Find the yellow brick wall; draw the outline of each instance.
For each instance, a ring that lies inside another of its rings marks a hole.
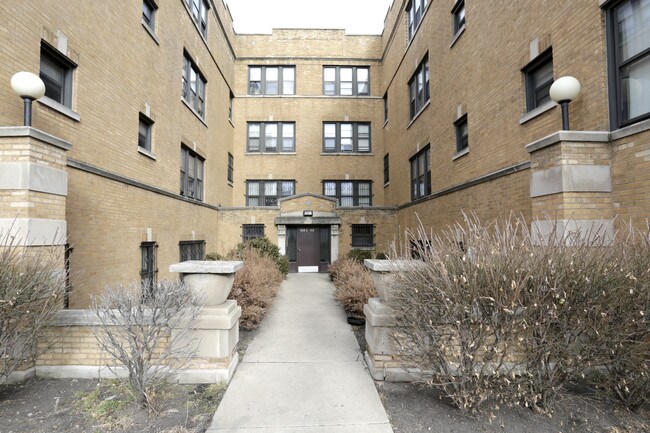
[[[622,220],[632,222],[641,229],[647,230],[650,216],[650,130],[645,132],[617,140],[612,143],[612,183],[613,189],[612,196],[614,212],[620,216]]]

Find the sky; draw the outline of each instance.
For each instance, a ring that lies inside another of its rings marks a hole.
[[[225,0],[231,12],[233,18],[235,31],[240,34],[255,33],[271,33],[272,28],[326,28],[345,29],[347,34],[382,34],[384,18],[392,0]]]

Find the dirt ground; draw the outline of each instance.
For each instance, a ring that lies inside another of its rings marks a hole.
[[[32,379],[17,385],[0,386],[0,433],[48,433],[52,432],[89,433],[111,432],[126,433],[203,433],[208,426],[225,391],[224,385],[178,385],[163,387],[155,397],[158,404],[157,413],[142,409],[135,403],[132,395],[116,381],[105,381],[75,379],[63,380]],[[473,433],[477,432],[496,433],[587,433],[650,433],[650,412],[647,408],[637,413],[631,413],[587,395],[566,393],[552,417],[523,408],[503,408],[493,414],[484,414],[474,417],[463,414],[451,406],[436,390],[420,388],[414,384],[375,382],[395,433]],[[240,335],[240,356],[244,357],[246,348],[257,332],[242,331]],[[353,327],[358,340],[364,351],[363,327]]]

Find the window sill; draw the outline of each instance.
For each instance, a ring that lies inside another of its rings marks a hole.
[[[186,107],[207,127],[208,127],[208,125],[204,119],[193,107],[191,107],[187,101],[181,97],[181,100]]]
[[[246,96],[250,97],[265,98],[270,98],[289,97],[293,97],[297,95],[295,94],[247,94]]]
[[[407,128],[408,130],[411,126],[420,116],[428,107],[431,103],[431,102],[430,98],[424,105],[415,115],[410,121],[407,126]]]
[[[645,119],[631,125],[625,126],[618,129],[612,131],[610,135],[610,140],[615,140],[649,130],[650,130],[650,119]]]
[[[388,123],[388,119],[386,119],[383,124],[382,127],[383,128],[385,128],[386,127]]]
[[[228,180],[227,182],[228,186],[233,187],[234,187],[233,181]]]
[[[558,105],[555,101],[549,101],[530,111],[525,114],[519,119],[519,123],[523,125],[525,123],[535,118]]]
[[[463,25],[455,34],[452,38],[452,40],[449,46],[450,50],[452,48],[460,37],[465,31],[466,27],[466,24],[463,24]]]
[[[232,127],[234,128],[235,126],[231,118],[228,119],[228,120]]]
[[[270,155],[294,155],[298,154],[294,151],[295,152],[252,152],[248,151],[250,152],[245,152],[245,156]]]
[[[141,22],[141,23],[147,32],[156,43],[158,45],[160,45],[160,42],[158,38],[155,34],[154,30],[149,27],[143,19]]]
[[[80,121],[80,115],[68,107],[57,102],[48,97],[44,96],[38,100],[38,102],[53,109],[54,110],[78,122]]]
[[[368,152],[362,152],[364,153],[356,152],[321,152],[320,156],[374,156],[374,153]]]
[[[390,186],[390,182],[385,182],[383,186],[384,186],[385,189],[387,187]]]
[[[156,160],[157,158],[155,154],[153,152],[139,146],[138,145],[138,149],[137,149],[139,153],[153,160]]]
[[[452,159],[454,161],[468,154],[469,152],[469,148],[467,147],[454,155]]]

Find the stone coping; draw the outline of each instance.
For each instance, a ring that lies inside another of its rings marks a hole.
[[[11,126],[7,127],[0,127],[0,138],[13,137],[31,137],[67,151],[72,147],[71,143],[35,128],[24,126]]]
[[[180,263],[172,264],[169,269],[170,272],[175,272],[185,274],[233,274],[243,267],[243,261],[186,261]]]
[[[364,259],[364,265],[372,271],[377,272],[397,272],[411,269],[415,267],[418,267],[423,263],[416,260],[390,260],[368,259]]]

